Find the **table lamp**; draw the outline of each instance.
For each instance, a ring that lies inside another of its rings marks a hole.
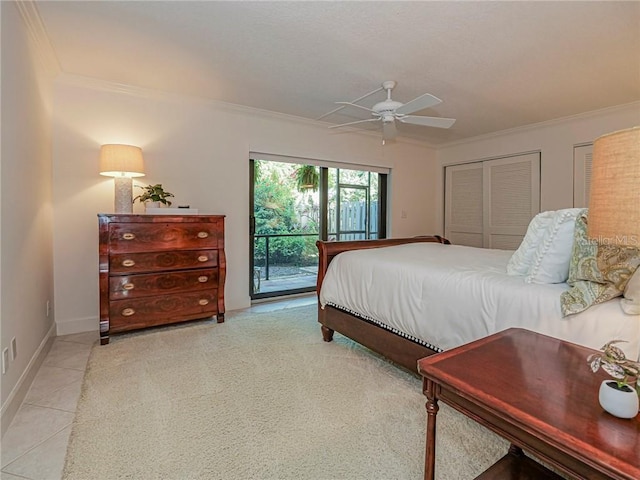
[[[595,140],[593,148],[591,184],[588,220],[588,237],[602,243],[640,248],[640,126],[604,135]],[[627,284],[621,306],[625,312],[631,314],[640,314],[640,268],[638,268]]]
[[[114,177],[115,185],[115,213],[132,213],[132,177],[144,176],[144,163],[141,148],[135,146],[118,144],[107,144],[101,146],[100,153],[100,173],[101,175]]]

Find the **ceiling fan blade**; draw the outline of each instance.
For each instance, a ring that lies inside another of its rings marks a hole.
[[[361,120],[342,124],[336,125],[332,125],[328,127],[329,129],[347,126],[363,123],[368,122],[376,121],[380,121],[380,118],[370,118],[372,119]]]
[[[384,89],[382,88],[384,87],[380,87],[352,101],[351,103],[355,103],[356,102],[364,99]],[[320,120],[346,107],[344,105],[324,114],[316,119],[316,120]]]
[[[369,112],[375,112],[371,109],[354,103],[348,102],[334,102],[339,105],[350,106],[358,108],[365,110]]]
[[[440,99],[430,94],[426,93],[408,102],[401,106],[396,109],[396,113],[401,114],[408,114],[427,108],[434,106],[442,102]]]
[[[426,126],[440,128],[449,128],[455,123],[456,119],[439,117],[414,116],[410,115],[406,115],[397,119],[404,123]]]
[[[397,131],[395,123],[395,121],[391,121],[393,122],[383,122],[383,139],[386,140],[394,139],[396,137]]]

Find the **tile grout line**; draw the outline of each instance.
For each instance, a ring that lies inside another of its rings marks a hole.
[[[74,414],[75,417],[76,411],[76,410],[71,411],[62,409],[60,408],[53,407],[40,405],[36,403],[26,402],[22,404],[36,407],[40,408],[44,408],[61,412],[66,413]]]
[[[20,479],[31,480],[35,480],[28,477],[24,477],[24,476],[9,472],[2,469],[0,472],[7,474]]]
[[[35,445],[27,450],[7,464],[2,467],[1,471],[8,474],[13,475],[17,475],[15,474],[4,470],[10,466],[23,457],[35,449],[44,444],[44,443],[60,433],[65,429],[73,425],[73,420],[67,424],[63,427],[51,435],[47,437],[40,442]],[[38,407],[41,408],[47,408],[51,410],[58,410],[48,407]],[[64,412],[67,413],[72,413],[70,412]],[[22,477],[25,478],[30,478],[28,477]]]

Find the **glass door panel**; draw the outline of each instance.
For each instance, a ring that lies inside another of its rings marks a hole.
[[[337,215],[339,227],[337,231],[337,238],[340,240],[362,240],[368,238],[368,187],[344,186],[346,187],[339,187],[339,191]]]
[[[328,212],[329,240],[357,240],[375,238],[379,238],[379,224],[382,213],[380,209],[381,200],[378,187],[380,175],[372,172],[329,168],[329,175]]]
[[[296,293],[309,292],[315,290],[318,262],[318,255],[315,243],[319,237],[319,214],[318,167],[269,161],[253,160],[253,170],[250,235],[251,254],[250,279],[250,294],[252,299],[257,299]]]
[[[250,256],[249,287],[251,299],[257,299],[315,291],[318,262],[318,252],[315,243],[322,236],[329,240],[356,240],[374,238],[385,238],[386,175],[363,171],[332,168],[253,159],[250,172]]]

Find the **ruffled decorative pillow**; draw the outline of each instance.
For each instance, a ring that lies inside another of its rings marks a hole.
[[[561,294],[561,308],[563,316],[578,313],[585,310],[592,305],[601,303],[622,295],[630,279],[640,264],[640,248],[599,243],[587,237],[588,216],[586,211],[578,216],[575,223],[575,237],[567,282],[572,287]]]
[[[564,283],[568,277],[574,239],[575,219],[586,209],[572,208],[555,211],[552,222],[546,229],[540,240],[537,248],[533,256],[531,268],[525,278],[525,282],[530,283],[543,284]]]
[[[533,260],[541,240],[547,229],[552,223],[556,213],[552,211],[546,211],[538,214],[531,220],[526,233],[519,247],[510,258],[507,265],[507,275],[523,276],[528,275],[531,269]]]

